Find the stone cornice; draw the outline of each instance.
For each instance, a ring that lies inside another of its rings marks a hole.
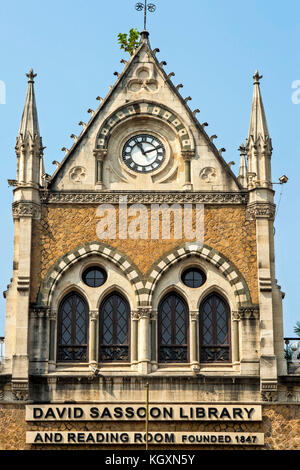
[[[128,204],[134,204],[138,203],[147,204],[171,204],[175,203],[188,204],[247,204],[248,200],[248,192],[187,192],[176,191],[160,192],[137,192],[139,191],[118,192],[114,191],[110,192],[78,192],[74,191],[64,192],[55,192],[41,191],[41,197],[42,203],[47,204],[99,204],[103,203],[118,204],[126,196]]]

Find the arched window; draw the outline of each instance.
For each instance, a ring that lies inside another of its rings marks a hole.
[[[159,305],[158,312],[158,334],[159,356],[159,362],[164,363],[183,363],[189,361],[188,346],[189,314],[187,304],[180,296],[175,293],[170,293],[163,299]]]
[[[78,362],[88,362],[88,337],[89,311],[86,301],[77,293],[73,292],[65,297],[59,306],[58,317],[58,333],[57,356],[57,360],[63,362],[67,361]]]
[[[100,343],[99,362],[130,362],[130,357],[129,345],[130,343],[130,308],[126,299],[121,295],[117,293],[112,293],[103,301],[100,307]]]
[[[213,293],[203,301],[200,307],[200,333],[201,361],[206,363],[217,362],[230,362],[231,358],[230,337],[230,309],[228,303],[221,297],[217,294]]]

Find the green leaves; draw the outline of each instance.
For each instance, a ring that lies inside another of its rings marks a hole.
[[[120,49],[123,49],[131,55],[133,55],[134,51],[139,45],[140,32],[136,29],[132,28],[129,32],[129,36],[128,34],[119,33],[118,38],[118,42],[121,46]]]
[[[300,322],[297,322],[295,328],[294,327],[294,331],[299,337],[300,335]]]

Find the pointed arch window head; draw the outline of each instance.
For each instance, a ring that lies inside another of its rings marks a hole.
[[[88,307],[86,301],[77,293],[73,292],[65,297],[59,306],[58,319],[58,335],[57,356],[57,360],[61,362],[65,362],[69,361],[74,362],[88,362],[88,330],[89,320]]]
[[[230,337],[230,309],[228,304],[222,297],[215,293],[213,293],[203,301],[200,307],[200,333],[201,355],[201,362],[209,363],[212,362],[230,362],[231,358]]]
[[[158,312],[159,362],[164,363],[181,363],[188,362],[188,339],[189,321],[188,308],[185,301],[176,293],[170,293],[163,299],[159,305]]]
[[[130,358],[129,342],[130,330],[130,308],[126,299],[121,295],[115,292],[106,297],[100,307],[100,349],[99,358],[100,362],[129,362]]]

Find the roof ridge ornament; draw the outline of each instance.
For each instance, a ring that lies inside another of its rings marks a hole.
[[[138,2],[135,7],[136,10],[139,11],[144,11],[144,29],[143,33],[146,32],[147,32],[147,12],[153,12],[153,14],[156,10],[156,5],[152,3],[150,3],[148,4],[147,0],[145,0],[144,3]]]

